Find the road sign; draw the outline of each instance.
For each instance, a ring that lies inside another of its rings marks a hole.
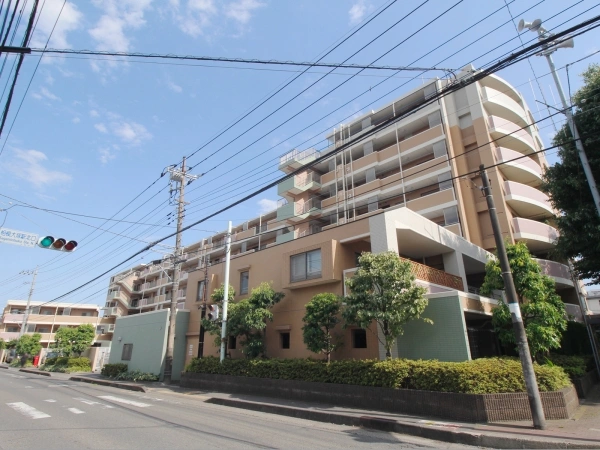
[[[10,244],[28,247],[33,247],[37,245],[38,239],[38,235],[33,233],[26,232],[4,228],[0,228],[0,243]]]

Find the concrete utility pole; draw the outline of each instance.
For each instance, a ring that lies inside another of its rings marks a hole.
[[[222,322],[221,341],[220,354],[220,361],[223,362],[225,357],[226,345],[226,338],[227,318],[228,306],[229,284],[230,259],[231,255],[231,244],[232,222],[229,220],[228,226],[228,230],[226,238],[226,258],[225,263],[224,286],[224,296],[223,301]]]
[[[32,281],[30,287],[27,303],[19,336],[23,336],[26,331],[29,316],[30,312],[30,305],[32,297],[34,290],[37,274],[38,269],[37,265],[34,271],[22,271],[19,273],[26,275],[33,275]]]
[[[592,172],[576,125],[574,119],[571,105],[567,101],[553,60],[551,55],[560,48],[572,48],[574,44],[573,38],[557,42],[551,43],[545,46],[543,50],[537,56],[545,56],[553,76],[557,90],[563,106],[562,112],[566,115],[567,121],[573,137],[574,141],[593,199],[598,214],[600,217],[600,195]],[[550,38],[554,35],[548,31],[542,26],[542,22],[539,18],[531,22],[527,22],[522,19],[519,23],[518,30],[520,32],[525,29],[538,33],[538,37],[540,41]]]
[[[177,227],[175,248],[173,256],[174,271],[172,293],[169,316],[169,323],[167,339],[167,346],[166,363],[164,373],[164,382],[168,384],[171,382],[174,351],[177,305],[177,293],[179,286],[182,260],[177,259],[181,257],[181,231],[183,224],[185,202],[184,197],[186,184],[200,177],[199,176],[188,174],[185,163],[186,159],[184,156],[180,169],[172,166],[167,169],[171,182],[176,182],[176,187],[171,189],[171,192],[178,191],[177,222]]]
[[[485,170],[484,165],[480,165],[480,173],[482,178],[483,186],[482,190],[486,198],[488,207],[500,264],[509,308],[523,372],[534,425],[534,429],[546,429],[545,417],[538,386],[536,380],[524,325],[522,319],[519,303],[506,251],[502,237],[494,200],[492,196],[488,178]]]

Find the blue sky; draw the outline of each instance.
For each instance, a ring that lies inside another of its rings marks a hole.
[[[167,177],[157,180],[165,166],[181,161],[297,74],[297,67],[257,66],[179,61],[136,61],[113,58],[44,56],[32,80],[39,56],[26,56],[5,130],[0,142],[0,194],[14,198],[0,197],[0,209],[22,202],[39,207],[104,218],[111,217],[156,180],[155,184],[115,217],[135,224],[50,213],[20,206],[0,214],[6,228],[79,240],[79,250],[71,254],[0,244],[0,307],[7,299],[26,298],[30,276],[17,276],[19,271],[40,266],[34,299],[46,301],[66,293],[145,246],[146,242],[175,231],[166,214],[175,210],[168,202]],[[150,0],[93,0],[89,2],[66,2],[48,47],[304,61],[314,61],[390,1],[374,0],[285,1],[265,0],[175,0],[159,2]],[[277,156],[294,148],[323,147],[324,131],[382,104],[442,72],[426,72],[422,77],[410,72],[365,71],[320,100],[323,95],[351,77],[355,70],[337,70],[290,102],[290,100],[329,71],[320,67],[305,74],[244,120],[188,159],[194,173],[212,172],[188,187],[186,223],[196,220],[277,177]],[[368,65],[402,41],[408,39],[375,64],[394,66],[412,65],[459,68],[470,62],[479,68],[521,45],[503,0],[464,0],[419,33],[418,29],[457,2],[431,0],[347,62]],[[597,1],[507,0],[515,20],[542,18],[546,27],[560,30],[600,13]],[[323,59],[328,62],[342,62],[424,1],[418,3],[398,1],[367,26]],[[224,230],[228,219],[238,223],[274,207],[277,197],[274,189],[186,233],[183,241],[190,244],[213,231]],[[523,62],[498,73],[523,92],[537,119],[548,114],[533,101],[542,97],[528,62]],[[30,46],[44,48],[64,0],[46,0]],[[597,29],[576,39],[575,48],[554,53],[558,68],[599,50]],[[104,304],[108,277],[66,297],[64,301]],[[530,60],[547,101],[554,105],[558,100],[545,60],[535,57]],[[570,67],[571,90],[580,86],[579,73],[590,63],[599,62],[600,53]],[[476,23],[472,29],[429,55],[419,58],[447,39]],[[548,145],[555,129],[548,120],[540,125],[542,137]],[[161,257],[161,252],[149,252],[122,267]],[[14,59],[9,57],[0,81],[3,88]],[[315,101],[313,106],[283,125],[286,120]],[[253,126],[282,105],[282,109],[258,125]],[[531,32],[522,34],[525,42],[535,37]],[[566,90],[567,86],[564,68],[560,73]]]

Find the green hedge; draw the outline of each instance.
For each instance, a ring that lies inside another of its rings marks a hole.
[[[91,372],[91,362],[88,358],[82,357],[75,357],[73,358],[65,357],[46,358],[44,365],[41,369],[46,371],[67,373],[74,372]]]
[[[186,372],[242,376],[343,384],[449,392],[478,394],[524,392],[525,388],[520,361],[510,358],[489,358],[457,363],[435,361],[395,359],[382,361],[374,360],[349,360],[333,361],[329,365],[321,361],[300,359],[240,360],[225,360],[222,365],[216,357],[193,358],[186,368]],[[543,366],[535,364],[534,368],[540,391],[555,391],[571,385],[566,373],[558,366]]]
[[[101,371],[101,374],[108,377],[114,378],[128,371],[128,365],[124,363],[117,363],[113,364],[108,364],[104,365]]]
[[[552,353],[548,357],[549,364],[559,366],[573,379],[581,377],[587,372],[595,369],[595,363],[592,355],[584,355],[570,356]]]

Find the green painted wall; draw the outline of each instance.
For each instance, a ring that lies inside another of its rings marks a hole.
[[[186,335],[188,328],[190,313],[187,311],[180,311],[177,312],[176,319],[176,329],[175,334],[174,355],[171,379],[176,381],[180,379],[184,367],[186,355]]]
[[[138,370],[159,375],[163,372],[168,324],[168,310],[159,310],[159,311],[117,318],[115,324],[115,329],[108,363],[127,363],[129,370]],[[124,344],[133,344],[131,360],[125,361],[121,359]]]
[[[458,296],[429,299],[429,303],[422,317],[430,318],[434,323],[430,325],[420,320],[412,321],[405,325],[403,335],[398,338],[398,353],[400,358],[417,359],[436,359],[442,361],[449,361],[460,362],[470,359],[467,334],[460,300]]]

